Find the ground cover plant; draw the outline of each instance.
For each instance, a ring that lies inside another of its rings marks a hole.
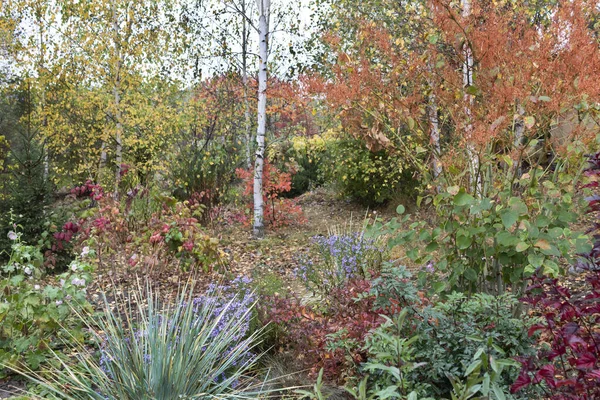
[[[34,370],[45,368],[53,361],[53,352],[62,347],[64,339],[79,343],[85,340],[84,322],[77,315],[92,312],[91,306],[86,297],[86,287],[91,283],[93,268],[89,261],[89,254],[82,255],[70,263],[68,271],[54,277],[49,281],[42,279],[45,274],[43,258],[39,247],[29,245],[22,241],[22,234],[19,230],[19,226],[15,224],[9,234],[9,238],[12,242],[11,251],[8,255],[8,260],[2,267],[2,278],[0,284],[0,363],[3,367],[0,374],[5,377],[8,371],[6,368],[27,368]]]

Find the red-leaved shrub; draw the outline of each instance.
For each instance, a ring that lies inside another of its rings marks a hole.
[[[267,161],[264,163],[263,176],[264,221],[273,228],[305,223],[306,219],[300,206],[292,199],[281,198],[280,195],[291,190],[291,174],[281,171]],[[242,194],[250,200],[249,210],[253,210],[252,199],[254,179],[254,170],[236,169],[237,176],[243,180],[246,188]],[[246,225],[250,225],[250,218],[238,218]]]

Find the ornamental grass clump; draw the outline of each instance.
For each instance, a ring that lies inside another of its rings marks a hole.
[[[249,332],[250,316],[255,303],[254,293],[247,292],[231,297],[225,295],[222,287],[216,286],[200,297],[192,296],[192,288],[188,288],[179,295],[178,301],[168,305],[161,304],[158,295],[151,290],[147,290],[145,299],[141,289],[125,302],[125,309],[120,312],[113,311],[114,304],[104,301],[104,315],[92,324],[88,324],[100,346],[100,361],[83,346],[78,349],[75,364],[59,359],[62,369],[51,372],[52,379],[47,379],[31,371],[19,371],[60,399],[75,399],[130,400],[150,399],[154,400],[259,398],[263,383],[255,373],[259,354],[256,349],[261,337],[261,331]]]

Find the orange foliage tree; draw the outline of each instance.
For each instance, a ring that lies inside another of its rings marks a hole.
[[[382,23],[363,20],[351,22],[355,28],[344,31],[344,38],[330,25],[325,42],[336,56],[325,72],[311,79],[311,89],[324,96],[326,103],[337,111],[347,130],[374,150],[384,147],[399,151],[423,173],[428,173],[419,155],[428,147],[433,150],[432,124],[439,124],[446,153],[443,162],[446,180],[457,179],[449,171],[464,171],[468,156],[482,160],[480,175],[491,155],[511,153],[515,167],[531,150],[531,141],[541,139],[558,156],[567,156],[565,143],[588,143],[598,126],[591,118],[600,97],[600,56],[597,37],[592,24],[598,13],[594,0],[578,0],[547,4],[540,10],[533,10],[518,2],[508,1],[472,0],[468,15],[462,12],[463,2],[444,0],[416,1],[404,10],[388,7]],[[464,85],[465,47],[473,56],[473,82]],[[411,32],[395,27],[394,20],[399,23],[409,19],[413,25]],[[465,95],[473,99],[467,108],[464,102]]]

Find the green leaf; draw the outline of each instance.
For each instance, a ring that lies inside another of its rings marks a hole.
[[[493,383],[492,386],[492,390],[497,400],[506,400],[506,397],[503,391],[499,386],[497,383]]]
[[[518,218],[518,213],[513,210],[507,209],[501,211],[501,219],[503,224],[506,229],[508,229],[514,225],[517,222]]]
[[[510,208],[516,212],[520,215],[527,215],[528,213],[528,208],[526,204],[519,198],[515,197],[511,197],[513,198],[510,198],[508,203]]]
[[[451,195],[455,195],[459,193],[460,189],[460,187],[458,186],[451,186],[447,188],[447,192]]]
[[[412,130],[415,128],[415,121],[412,117],[408,117],[408,119],[407,120],[409,129]]]
[[[495,358],[492,356],[490,356],[490,365],[493,371],[498,374],[499,372],[500,374],[500,368],[496,362]]]
[[[556,187],[552,181],[545,180],[547,181],[543,181],[542,184],[545,188],[550,189],[555,189]]]
[[[482,387],[481,391],[484,396],[488,396],[490,388],[490,377],[488,373],[487,372],[484,376],[483,382],[482,383]]]
[[[539,96],[538,99],[539,101],[546,102],[550,102],[551,100],[551,98],[547,96]]]
[[[520,241],[520,239],[516,236],[507,231],[501,231],[496,234],[496,239],[499,245],[503,246],[504,247],[512,247],[517,245]]]
[[[466,249],[470,247],[472,243],[472,237],[468,236],[461,235],[457,237],[456,242],[458,248],[461,249]]]
[[[401,215],[404,214],[405,210],[405,207],[402,205],[398,205],[396,209],[396,213]]]
[[[536,269],[541,267],[544,261],[545,257],[544,255],[538,254],[529,254],[528,256],[528,260],[531,265],[536,268]]]
[[[466,87],[465,92],[470,95],[475,96],[479,95],[481,92],[479,88],[473,85],[470,85]]]
[[[465,278],[469,280],[470,281],[474,282],[476,281],[478,277],[476,272],[475,270],[471,268],[467,268],[464,273]]]
[[[455,195],[454,200],[454,205],[459,206],[465,206],[473,204],[475,200],[474,197],[467,193],[463,190],[462,190],[457,194]]]
[[[465,372],[464,376],[467,377],[477,369],[481,366],[482,362],[481,358],[476,360],[474,360],[467,368]]]
[[[40,299],[38,295],[34,294],[28,296],[23,300],[23,304],[26,305],[30,305],[35,306],[40,305]]]
[[[485,350],[485,348],[481,347],[477,350],[477,351],[473,357],[474,360],[479,359]]]
[[[444,291],[446,288],[446,283],[442,281],[437,281],[439,282],[434,282],[432,285],[433,288],[436,293],[440,293]]]
[[[544,266],[543,273],[550,276],[551,277],[556,277],[559,275],[560,271],[559,267],[557,263],[547,258],[544,262]]]
[[[57,298],[59,292],[59,288],[48,285],[44,288],[43,295],[51,300],[53,300]]]
[[[552,239],[556,239],[563,235],[563,229],[559,227],[555,227],[548,230],[548,237],[549,235]]]
[[[384,399],[399,398],[398,386],[393,385],[379,391],[375,393],[375,398],[379,399],[384,400]]]
[[[522,252],[528,249],[531,246],[527,243],[525,242],[521,242],[517,244],[516,249],[517,252]]]
[[[434,251],[438,249],[439,248],[439,244],[435,241],[432,241],[426,246],[425,251],[429,253]]]

